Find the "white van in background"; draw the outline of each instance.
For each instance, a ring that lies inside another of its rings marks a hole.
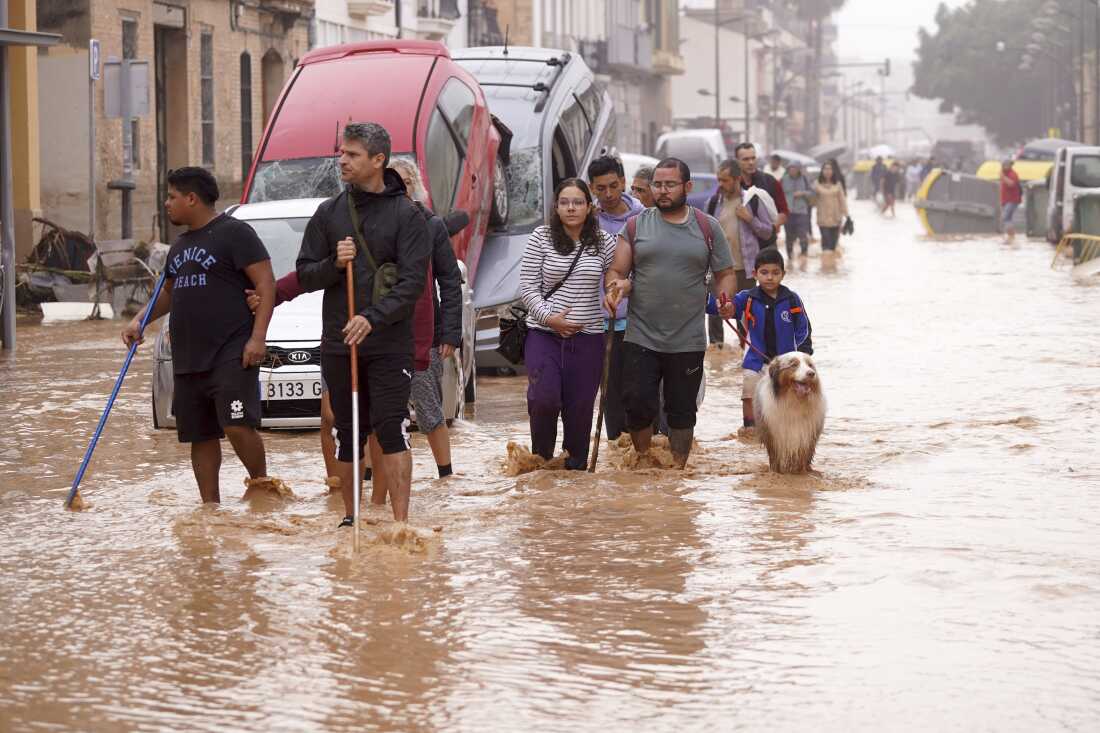
[[[716,175],[721,162],[729,157],[721,131],[717,128],[680,130],[664,133],[658,138],[655,155],[658,159],[673,157],[683,160],[693,173]]]

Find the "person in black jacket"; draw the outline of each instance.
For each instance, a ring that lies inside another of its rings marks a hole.
[[[373,431],[382,446],[384,467],[395,520],[407,522],[411,480],[411,459],[407,429],[409,423],[408,404],[413,373],[413,315],[415,304],[425,286],[431,243],[425,218],[407,195],[398,172],[388,168],[391,146],[389,134],[380,124],[350,122],[344,130],[339,159],[341,180],[347,185],[344,191],[321,203],[306,228],[296,265],[300,284],[305,291],[324,290],[322,313],[322,368],[336,420],[338,468],[346,515],[340,526],[351,526],[354,509],[352,450],[361,450]],[[357,446],[352,446],[352,420],[349,347],[358,349],[360,414],[368,419]],[[391,286],[372,302],[376,269],[396,265],[396,277]],[[350,263],[354,270],[356,315],[348,320],[345,269]],[[353,224],[353,213],[361,223],[358,232]]]
[[[398,159],[393,162],[393,167],[401,177],[409,195],[417,204],[427,221],[432,240],[431,272],[432,278],[427,285],[431,292],[434,309],[434,330],[429,368],[415,373],[412,384],[412,398],[419,430],[426,436],[437,466],[439,477],[444,478],[452,474],[449,434],[443,408],[442,382],[444,361],[453,357],[462,340],[462,275],[458,266],[447,225],[441,217],[435,214],[421,203],[425,193],[423,184],[416,164],[406,159]]]

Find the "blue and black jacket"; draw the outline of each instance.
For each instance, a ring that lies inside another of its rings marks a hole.
[[[812,355],[811,325],[803,303],[798,295],[785,286],[780,285],[775,298],[768,296],[759,286],[739,292],[734,299],[735,311],[734,320],[745,327],[750,343],[771,357],[798,350]],[[765,360],[755,350],[746,348],[743,367],[755,371],[761,370],[765,365]]]

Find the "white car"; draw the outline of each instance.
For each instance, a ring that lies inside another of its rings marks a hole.
[[[267,428],[314,428],[320,426],[320,400],[322,391],[320,376],[320,347],[322,328],[322,292],[311,292],[276,307],[267,334],[268,357],[259,370],[262,410],[261,426]],[[234,217],[247,222],[254,228],[270,254],[276,280],[294,269],[306,225],[323,198],[274,201],[236,206],[228,211]],[[474,341],[475,321],[472,290],[466,285],[466,265],[460,261],[459,266],[463,276],[463,325],[462,346],[444,363],[443,386],[444,414],[449,421],[462,415],[467,401],[472,402],[475,397]],[[175,427],[172,405],[173,381],[169,323],[167,317],[154,345],[155,362],[152,389],[152,413],[154,428]]]

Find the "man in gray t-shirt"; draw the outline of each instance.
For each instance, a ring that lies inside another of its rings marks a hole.
[[[658,408],[658,385],[663,381],[664,404],[668,415],[670,447],[680,466],[685,466],[691,447],[696,419],[696,397],[702,376],[703,359],[707,343],[704,320],[707,290],[706,273],[714,272],[714,293],[732,295],[736,283],[730,247],[718,222],[704,213],[713,239],[713,251],[709,250],[695,211],[685,201],[691,189],[690,170],[682,161],[669,157],[656,166],[652,186],[656,206],[638,215],[632,241],[620,234],[614,260],[607,276],[608,287],[607,306],[612,312],[620,299],[629,295],[628,322],[623,348],[623,395],[627,429],[639,454],[649,449]],[[733,317],[733,304],[722,305],[720,312],[726,318]]]

